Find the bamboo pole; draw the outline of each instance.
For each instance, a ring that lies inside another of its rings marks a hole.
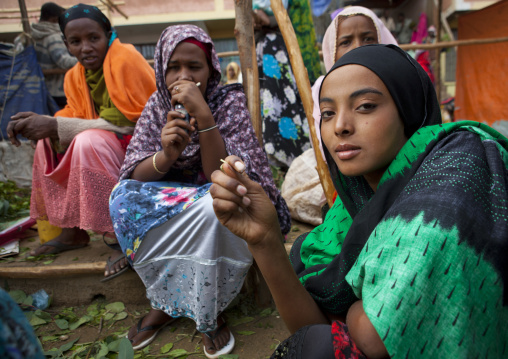
[[[257,62],[255,50],[254,32],[252,14],[252,0],[235,0],[235,18],[236,18],[234,31],[238,46],[243,80],[243,85],[247,98],[249,111],[251,116],[251,120],[259,142],[263,146],[262,133],[261,113],[260,106],[260,99],[259,80]]]
[[[306,68],[305,68],[297,39],[293,27],[286,10],[284,8],[281,0],[271,0],[271,6],[276,19],[285,42],[293,72],[303,105],[309,126],[311,138],[317,163],[317,171],[329,206],[332,207],[333,203],[334,186],[327,166],[322,156],[317,137],[313,116],[313,101],[311,92],[311,88]]]

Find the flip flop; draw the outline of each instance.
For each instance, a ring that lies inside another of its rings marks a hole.
[[[37,254],[40,255],[57,254],[63,252],[81,248],[88,246],[88,242],[87,244],[72,245],[66,244],[59,242],[54,239],[52,240],[47,242],[40,245],[38,248],[45,247],[53,247],[53,249],[48,252]]]
[[[106,282],[122,274],[131,268],[128,262],[127,265],[119,270],[118,272],[109,275],[100,280],[100,282]],[[110,257],[112,256],[108,257],[106,267],[108,268],[108,272],[111,272],[111,268],[114,267],[115,264],[121,260],[126,258],[125,254],[122,255],[117,257],[114,261],[110,259],[112,258]]]
[[[160,330],[164,329],[163,328],[176,320],[176,318],[172,318],[163,324],[148,326],[141,328],[142,322],[145,317],[142,317],[139,321],[137,325],[136,331],[136,335],[144,331],[150,331],[155,330],[154,334],[150,337],[146,339],[146,340],[135,346],[133,346],[133,350],[138,350],[143,348],[149,345],[156,337]],[[133,341],[129,339],[131,343]],[[128,334],[126,337],[128,338]]]
[[[213,359],[218,358],[222,355],[225,355],[231,353],[234,348],[235,344],[235,339],[232,332],[228,329],[230,333],[230,338],[227,344],[219,350],[218,350],[213,354],[208,353],[204,345],[203,348],[205,354],[207,358]],[[204,333],[212,342],[216,339],[218,335],[226,326],[226,322],[224,321],[218,328],[213,335],[206,332]]]

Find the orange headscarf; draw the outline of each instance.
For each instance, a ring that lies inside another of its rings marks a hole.
[[[147,101],[151,94],[156,91],[155,76],[153,69],[133,45],[121,43],[119,39],[115,39],[109,48],[103,63],[104,76],[108,92],[113,103],[124,116],[135,123],[140,116]],[[88,85],[85,78],[85,68],[78,62],[74,67],[67,72],[64,83],[64,89],[68,102],[65,108],[57,112],[54,116],[88,119],[94,119],[99,118],[92,103]]]

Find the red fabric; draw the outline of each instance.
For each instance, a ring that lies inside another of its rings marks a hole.
[[[350,336],[348,330],[347,325],[342,322],[338,321],[333,321],[331,330],[332,334],[335,357],[337,359],[368,359],[357,347]]]
[[[508,81],[506,81],[506,70],[508,66],[508,41],[490,44],[459,46],[457,54],[455,115],[455,120],[473,120],[491,125],[495,122],[502,119],[508,119],[508,108],[505,97],[508,92]],[[508,32],[508,1],[501,1],[486,8],[460,16],[458,20],[458,40],[493,38],[505,36]]]
[[[192,38],[188,38],[182,41],[183,42],[191,43],[201,48],[205,54],[205,55],[210,62],[211,60],[210,50],[201,42],[196,39]]]
[[[434,84],[435,80],[432,68],[429,59],[429,53],[428,51],[424,51],[420,53],[416,56],[416,58],[417,62],[421,65],[430,78],[432,83]]]
[[[47,220],[52,224],[64,228],[78,227],[82,229],[100,232],[114,232],[109,212],[109,196],[118,179],[120,167],[124,159],[125,151],[114,133],[103,130],[92,129],[82,132],[75,137],[62,157],[60,161],[58,161],[48,139],[38,141],[34,157],[31,205],[31,218]]]

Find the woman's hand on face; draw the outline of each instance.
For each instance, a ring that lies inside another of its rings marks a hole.
[[[185,119],[184,121],[185,115],[177,111],[170,111],[167,116],[167,122],[161,132],[161,140],[163,151],[167,158],[169,158],[175,161],[190,141],[190,135],[195,129],[195,124],[196,120],[192,118],[189,124]]]
[[[212,114],[203,96],[201,86],[207,86],[204,84],[200,84],[199,88],[193,81],[182,80],[178,80],[171,84],[168,89],[172,97],[171,102],[174,107],[178,103],[183,105],[191,117],[196,118],[198,127],[205,128],[215,124],[213,123],[204,123],[201,121],[213,119]],[[200,126],[201,123],[204,126]]]
[[[33,148],[34,148],[38,140],[46,138],[50,138],[56,140],[58,139],[58,128],[56,118],[49,116],[41,115],[31,112],[21,112],[11,117],[11,121],[8,123],[7,132],[9,138],[12,144],[18,147],[22,143],[15,137],[19,134],[30,140]]]
[[[220,222],[236,235],[244,239],[251,246],[261,245],[265,239],[276,238],[280,238],[280,228],[276,211],[271,201],[259,184],[249,179],[245,171],[245,166],[239,157],[233,156],[228,156],[225,163],[221,166],[222,171],[214,171],[211,178],[213,183],[210,189],[210,192],[213,198],[213,207],[217,217]]]

